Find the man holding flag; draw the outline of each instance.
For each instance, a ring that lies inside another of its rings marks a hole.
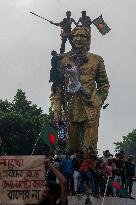
[[[59,23],[55,23],[51,21],[49,22],[54,25],[59,26],[62,28],[61,37],[62,37],[62,41],[60,50],[60,54],[63,54],[65,51],[65,44],[67,40],[68,39],[72,47],[72,41],[71,30],[71,26],[73,22],[76,26],[77,25],[74,19],[72,18],[71,17],[71,13],[72,12],[68,11],[66,13],[66,18],[65,18]]]

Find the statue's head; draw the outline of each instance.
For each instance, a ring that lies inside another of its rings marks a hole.
[[[75,27],[72,31],[73,41],[73,48],[75,49],[79,49],[83,50],[81,49],[86,50],[84,49],[88,50],[87,47],[88,49],[88,44],[90,44],[90,39],[89,41],[90,37],[90,33],[89,30],[85,27],[81,26],[79,26]]]

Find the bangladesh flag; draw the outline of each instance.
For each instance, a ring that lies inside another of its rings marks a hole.
[[[111,30],[108,25],[104,22],[102,15],[97,18],[93,20],[93,23],[97,28],[102,35],[104,35],[110,31]]]
[[[44,142],[46,144],[50,147],[52,147],[50,148],[56,147],[57,144],[58,134],[57,130],[52,126],[48,123],[45,123],[41,131],[40,136],[41,138]]]

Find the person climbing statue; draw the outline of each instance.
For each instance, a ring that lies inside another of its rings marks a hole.
[[[72,47],[72,41],[71,30],[71,26],[73,22],[76,26],[77,25],[76,21],[72,18],[71,17],[71,13],[72,12],[68,11],[66,13],[66,18],[65,18],[59,23],[55,23],[51,21],[49,22],[54,25],[59,26],[62,28],[61,37],[62,37],[62,41],[60,50],[60,54],[63,54],[65,51],[65,44],[67,40],[68,39]]]
[[[51,60],[51,64],[50,77],[49,83],[53,82],[51,83],[53,83],[52,86],[52,91],[55,92],[56,92],[56,89],[62,89],[62,88],[64,81],[64,76],[62,72],[61,73],[60,65],[60,61],[62,57],[62,55],[58,55],[56,51],[54,50],[52,51],[51,52],[51,56],[52,56]]]

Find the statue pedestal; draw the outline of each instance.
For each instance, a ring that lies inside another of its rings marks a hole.
[[[100,197],[98,198],[91,196],[90,196],[88,200],[86,196],[87,195],[79,195],[75,196],[69,196],[68,199],[68,205],[86,205],[84,204],[93,205],[101,205],[102,203],[102,199],[104,198]],[[114,204],[121,205],[134,205],[136,204],[136,200],[132,200],[127,198],[109,197],[106,197],[105,200],[104,205],[116,205]]]

